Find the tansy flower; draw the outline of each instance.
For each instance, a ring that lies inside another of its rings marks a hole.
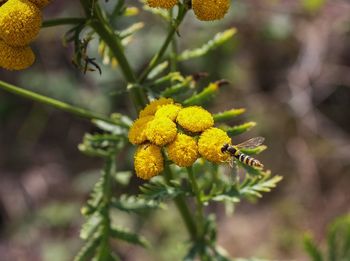
[[[184,134],[180,133],[178,133],[174,141],[167,146],[167,151],[169,159],[171,160],[177,165],[181,167],[188,167],[192,165],[196,160],[198,157],[198,150],[196,142],[193,138]]]
[[[34,4],[27,0],[10,0],[3,4],[0,8],[0,37],[8,44],[15,46],[25,46],[34,40],[34,38],[38,35],[41,25],[42,20],[41,13],[38,7],[34,5]]]
[[[152,120],[153,120],[154,116],[146,116],[136,120],[132,125],[129,131],[128,136],[129,141],[133,144],[140,144],[146,141],[147,139],[145,131],[148,123],[149,122]]]
[[[35,56],[30,47],[29,46],[23,47],[16,47],[10,46],[7,44],[2,40],[0,40],[0,67],[2,67],[9,70],[21,70],[26,68],[33,64],[35,60]]]
[[[134,165],[136,173],[136,175],[140,178],[147,180],[159,174],[163,171],[164,167],[164,162],[160,147],[157,146],[152,144],[146,144],[138,147],[134,157]]]
[[[43,8],[50,3],[50,0],[28,0],[31,2],[41,9]]]
[[[214,124],[214,120],[211,114],[206,110],[199,106],[191,106],[181,110],[178,114],[176,121],[185,129],[192,132],[200,132],[205,130],[213,126]]]
[[[199,20],[205,21],[209,21],[222,19],[227,12],[230,6],[230,0],[192,0],[192,8],[195,14]]]
[[[224,162],[228,160],[230,156],[221,152],[221,149],[224,144],[231,144],[231,140],[227,133],[220,129],[216,128],[210,128],[202,133],[199,139],[198,144],[198,149],[201,156],[210,161],[215,163],[219,163]]]
[[[145,132],[147,138],[150,142],[159,146],[162,146],[167,144],[171,142],[175,139],[177,132],[176,124],[173,121],[166,117],[155,117],[154,119],[147,124],[147,127]]]
[[[173,121],[175,121],[177,116],[179,112],[182,108],[181,105],[177,104],[169,104],[158,107],[160,108],[156,111],[155,116],[156,117],[166,117],[172,120]]]
[[[147,0],[147,4],[151,7],[156,8],[161,8],[170,9],[175,6],[178,2],[178,0]]]
[[[141,111],[140,110],[139,116],[140,118],[145,116],[154,115],[160,106],[168,104],[171,104],[175,102],[170,98],[166,98],[162,97],[163,98],[157,99],[153,101],[149,104]]]

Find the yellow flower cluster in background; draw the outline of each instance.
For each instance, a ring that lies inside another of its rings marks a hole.
[[[214,127],[214,120],[212,115],[206,110],[199,106],[191,106],[184,108],[179,104],[175,104],[173,100],[168,98],[161,98],[150,102],[139,114],[139,118],[135,120],[130,129],[128,135],[129,140],[133,145],[139,145],[134,158],[136,175],[141,178],[147,180],[161,173],[164,168],[164,159],[161,151],[163,147],[168,158],[175,164],[181,167],[190,167],[201,156],[210,161],[217,163],[223,162],[228,160],[229,156],[221,152],[221,147],[226,143],[231,144],[231,138],[222,130]]]
[[[218,20],[223,18],[227,12],[230,6],[230,0],[191,0],[192,8],[196,16],[200,20],[205,21],[209,21]],[[179,1],[177,0],[147,0],[147,3],[150,7],[157,8],[172,9]]]
[[[42,21],[42,16],[41,9],[50,2],[47,0],[9,0],[0,6],[0,47],[1,45],[0,54],[0,67],[10,70],[21,70],[26,68],[33,64],[36,57],[29,46],[29,45],[37,36],[40,30]]]

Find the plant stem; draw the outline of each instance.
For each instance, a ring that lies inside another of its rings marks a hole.
[[[0,81],[0,88],[11,93],[42,103],[70,113],[76,115],[80,117],[90,119],[88,120],[96,119],[111,123],[113,123],[113,121],[105,116],[99,115],[85,109],[74,106],[52,98],[42,95],[36,93],[16,86],[2,81]]]
[[[187,12],[187,8],[185,5],[181,5],[179,8],[178,16],[175,20],[173,25],[168,34],[161,48],[155,55],[151,60],[146,69],[142,72],[139,82],[142,83],[145,81],[148,75],[158,64],[162,58],[170,43],[171,43],[174,36],[177,31],[179,26],[183,20]]]
[[[203,216],[204,218],[203,204],[201,200],[201,192],[199,188],[198,184],[194,175],[192,167],[188,167],[187,170],[189,178],[191,182],[193,193],[195,194],[196,198],[196,204],[197,212],[198,224],[197,228],[199,237],[202,237],[203,229]]]
[[[70,18],[61,18],[49,20],[43,21],[42,26],[43,28],[56,26],[63,25],[74,25],[83,23],[87,21],[86,18],[72,17]]]
[[[144,108],[148,102],[147,97],[143,89],[141,89],[139,85],[136,77],[124,53],[124,49],[118,36],[114,32],[114,30],[107,20],[104,18],[102,13],[97,2],[90,2],[85,0],[80,0],[81,3],[85,11],[87,17],[91,19],[90,21],[90,25],[99,36],[106,44],[115,57],[118,61],[121,70],[124,77],[129,84],[128,89],[129,89],[130,97],[133,102],[137,112]],[[90,5],[93,3],[93,6]]]
[[[197,229],[194,221],[183,196],[181,195],[175,197],[174,200],[176,206],[179,211],[184,222],[186,226],[188,232],[192,240],[195,241],[197,237]],[[167,182],[169,184],[171,179],[173,178],[171,170],[167,162],[165,162],[164,175]]]

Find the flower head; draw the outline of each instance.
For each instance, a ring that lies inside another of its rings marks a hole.
[[[192,0],[192,7],[195,14],[199,20],[206,21],[210,21],[222,19],[227,12],[230,6],[230,0]]]
[[[25,46],[34,40],[38,34],[41,26],[42,19],[40,9],[28,0],[10,0],[3,4],[0,8],[0,37],[8,44],[14,46]]]
[[[180,133],[178,133],[174,141],[167,146],[167,151],[169,159],[171,160],[177,165],[181,167],[188,167],[192,165],[196,160],[198,157],[198,150],[196,141],[191,137],[187,135]]]
[[[141,111],[140,110],[139,116],[140,118],[145,116],[154,115],[160,106],[168,104],[171,104],[175,102],[170,98],[166,98],[162,97],[163,98],[157,99],[153,101],[149,104]]]
[[[35,56],[30,47],[29,46],[23,47],[16,47],[10,46],[7,44],[2,40],[0,40],[0,67],[2,67],[9,70],[22,70],[28,67],[33,64],[35,60]]]
[[[214,124],[214,120],[211,114],[206,110],[199,106],[189,106],[191,107],[184,108],[180,111],[176,119],[179,124],[180,125],[185,129],[192,132],[200,132],[205,130],[213,126]]]
[[[198,149],[201,156],[210,161],[216,163],[220,163],[228,160],[230,156],[221,152],[221,149],[224,144],[231,144],[231,140],[227,133],[220,129],[216,128],[210,128],[202,133],[199,139],[198,144]]]
[[[28,0],[31,2],[41,9],[43,8],[50,3],[50,0]]]
[[[133,144],[140,144],[146,141],[147,139],[145,131],[148,123],[155,118],[153,117],[155,116],[146,116],[141,118],[140,118],[135,121],[134,122],[130,128],[128,135],[128,137],[129,141]]]
[[[170,9],[175,6],[178,2],[178,0],[147,0],[147,4],[151,7],[155,8],[159,8]]]
[[[180,106],[182,105],[174,104],[168,104],[160,107],[159,108],[156,112],[155,115],[155,117],[167,117],[173,121],[175,121],[178,114],[182,107]]]
[[[147,139],[152,143],[161,146],[165,145],[171,142],[175,139],[177,132],[176,124],[173,121],[166,117],[155,117],[154,119],[147,124],[147,127],[145,131]]]
[[[164,160],[161,151],[160,147],[157,146],[152,144],[146,144],[138,147],[134,157],[134,168],[135,166],[136,175],[140,178],[147,180],[159,174],[163,171],[164,167]]]

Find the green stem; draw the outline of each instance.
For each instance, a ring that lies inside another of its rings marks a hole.
[[[160,49],[151,60],[147,68],[141,74],[139,82],[142,83],[146,80],[148,75],[158,64],[163,57],[163,56],[169,45],[171,43],[174,36],[177,31],[179,26],[183,20],[187,12],[187,7],[183,5],[180,5],[178,15],[173,25]]]
[[[110,251],[109,240],[111,229],[111,222],[109,214],[110,208],[110,204],[112,196],[111,174],[115,172],[116,168],[115,155],[110,155],[106,159],[103,176],[104,180],[103,187],[103,203],[101,211],[103,218],[103,230],[101,244],[100,242],[99,256],[98,260],[108,260],[110,256]]]
[[[114,32],[114,30],[107,20],[104,18],[102,13],[97,2],[95,2],[93,7],[91,7],[89,1],[81,0],[81,3],[85,11],[87,17],[90,17],[90,25],[94,30],[106,44],[115,57],[118,61],[121,70],[124,77],[129,84],[130,97],[133,102],[138,112],[148,103],[147,97],[143,89],[141,89],[139,85],[136,77],[124,53],[124,49],[118,36]],[[93,8],[93,12],[91,12],[91,8]],[[89,16],[93,15],[93,17]]]
[[[170,69],[173,73],[174,72],[177,70],[177,40],[174,36],[172,39],[171,48],[172,46],[170,57]],[[173,9],[172,9],[169,11],[171,19],[173,19]],[[170,21],[170,31],[172,28],[172,24]]]
[[[0,88],[11,93],[42,103],[73,114],[83,118],[91,119],[97,119],[102,120],[106,122],[113,123],[112,120],[104,116],[96,114],[93,112],[77,107],[49,97],[44,96],[28,90],[23,89],[8,83],[0,81]]]
[[[187,170],[188,174],[192,187],[193,193],[195,194],[196,198],[196,204],[197,212],[198,224],[197,228],[198,232],[198,236],[201,237],[203,232],[203,216],[204,218],[203,204],[201,200],[201,192],[199,188],[198,184],[194,175],[192,167],[188,167]]]
[[[195,241],[197,237],[197,229],[194,221],[187,205],[185,200],[183,196],[180,195],[173,199],[175,200],[174,201],[176,206],[179,211],[188,231],[190,236],[193,241]],[[171,179],[172,179],[172,173],[170,168],[167,162],[165,162],[165,166],[164,170],[165,178],[168,184],[169,184]]]
[[[73,17],[71,18],[61,18],[49,20],[43,21],[42,26],[43,28],[56,26],[63,25],[74,25],[83,23],[87,21],[86,18],[83,18]]]

